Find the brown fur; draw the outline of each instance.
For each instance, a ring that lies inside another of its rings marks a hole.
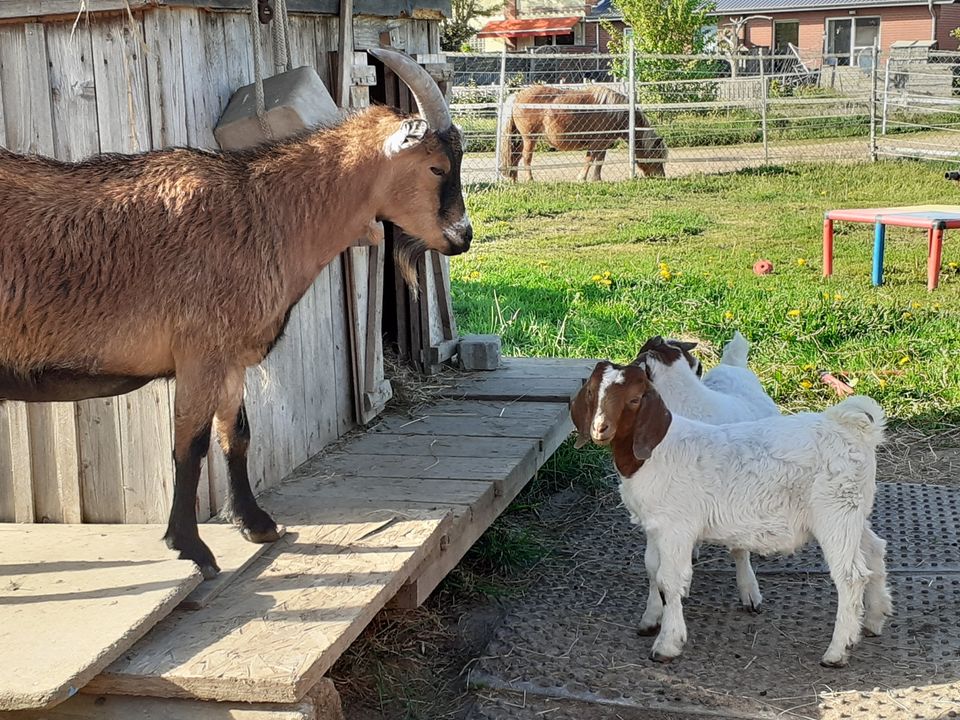
[[[260,362],[278,338],[291,309],[328,262],[367,233],[374,219],[390,220],[420,240],[400,241],[397,260],[410,272],[423,247],[454,255],[467,249],[471,235],[460,189],[461,140],[458,130],[428,131],[388,158],[384,141],[411,123],[389,108],[372,108],[352,116],[338,126],[254,150],[214,153],[185,149],[162,150],[131,156],[107,155],[72,164],[0,150],[0,399],[73,400],[124,391],[157,377],[176,375],[175,434],[177,481],[168,542],[211,574],[216,568],[212,555],[199,539],[192,510],[199,467],[198,453],[214,415],[225,452],[242,446],[244,471],[227,509],[251,538],[271,539],[278,533],[272,520],[257,507],[246,480],[245,444],[234,437],[243,409],[243,369]]]
[[[579,111],[559,109],[523,108],[523,104],[596,105],[626,105],[630,101],[624,95],[603,87],[575,88],[535,85],[521,90],[510,104],[513,113],[507,123],[503,145],[507,150],[509,166],[507,173],[512,180],[516,180],[521,156],[520,141],[513,137],[518,134],[522,140],[522,156],[528,180],[532,179],[531,167],[532,157],[537,141],[542,139],[555,149],[564,151],[583,150],[587,153],[581,179],[585,181],[592,167],[592,179],[599,180],[606,151],[619,140],[626,140],[628,136],[628,111]],[[667,150],[662,138],[654,130],[645,114],[639,108],[636,112],[635,130],[636,164],[644,176],[663,176]]]
[[[620,366],[603,360],[595,368],[590,378],[572,401],[571,416],[578,433],[578,448],[590,440],[598,444],[611,444],[617,470],[626,477],[634,474],[651,456],[653,450],[665,437],[672,419],[670,412],[652,385],[645,369],[637,366]],[[598,407],[598,395],[603,375],[609,367],[624,373],[624,382],[610,385],[607,389],[602,407]],[[598,438],[593,432],[591,424],[598,410],[602,411],[604,421],[603,436]]]

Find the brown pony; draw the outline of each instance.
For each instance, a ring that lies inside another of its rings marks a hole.
[[[586,180],[592,166],[592,179],[599,180],[606,151],[619,140],[627,140],[629,131],[629,110],[572,109],[567,106],[628,105],[629,99],[622,94],[601,86],[581,88],[534,85],[526,88],[506,100],[504,110],[505,121],[501,133],[501,172],[516,181],[522,147],[522,154],[528,180],[532,180],[531,163],[536,142],[541,139],[557,150],[586,150],[586,161],[579,179]],[[644,176],[663,176],[667,150],[663,140],[652,127],[645,114],[637,108],[635,118],[635,163]],[[557,109],[540,107],[544,105],[557,105]]]

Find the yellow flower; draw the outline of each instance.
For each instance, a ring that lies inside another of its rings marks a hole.
[[[600,274],[594,274],[591,278],[591,280],[595,282],[599,282],[602,278]]]
[[[824,292],[822,296],[823,298],[824,299],[829,300],[831,296],[830,297],[830,293],[826,292]]]
[[[672,273],[668,270],[661,270],[659,274],[661,278],[665,280],[669,280],[673,277]]]
[[[611,286],[612,282],[610,279],[605,278],[601,280],[599,284],[600,284],[607,287]]]
[[[951,269],[957,269],[960,265],[956,262],[949,262],[947,266]]]
[[[470,279],[478,279],[480,276],[480,272],[475,270],[470,273]]]
[[[902,366],[910,362],[910,357],[906,355],[902,357],[901,357],[898,363],[898,364]]]
[[[912,318],[912,313],[906,311],[902,313],[902,319],[907,320],[911,318]]]
[[[934,311],[938,311],[941,309],[941,305],[939,303],[935,303],[931,306]]]
[[[795,263],[799,266],[804,266],[807,264],[807,260],[804,258],[797,258]]]
[[[802,369],[805,371],[810,371],[814,370],[816,366],[812,363],[808,363],[804,365]]]
[[[669,265],[665,262],[659,262],[658,267],[661,272],[670,270],[669,269]]]
[[[481,262],[485,260],[487,256],[483,255],[478,255],[477,258],[477,260]]]
[[[734,318],[734,314],[730,311],[726,311],[723,316],[725,320],[729,321],[733,319]]]
[[[878,384],[880,388],[885,388],[887,385],[887,380],[882,378],[878,379]]]
[[[912,304],[912,308],[914,309],[918,309],[922,308],[922,303],[918,302],[913,302]]]
[[[604,278],[608,278],[611,277],[611,272],[609,271],[604,271],[603,276]]]
[[[792,309],[787,312],[787,316],[790,317],[795,318],[800,316],[801,314],[800,310],[796,309]]]
[[[840,293],[836,293],[833,297],[834,302],[839,302],[843,300],[843,296]]]
[[[810,381],[805,379],[800,382],[801,387],[805,389],[809,389],[813,387],[813,383]]]

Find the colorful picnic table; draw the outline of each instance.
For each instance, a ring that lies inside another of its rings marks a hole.
[[[960,206],[936,205],[829,210],[825,215],[823,230],[823,273],[826,278],[833,274],[833,222],[840,221],[866,223],[875,225],[872,278],[873,285],[878,286],[883,284],[883,263],[885,240],[885,230],[887,225],[907,227],[926,228],[928,232],[928,290],[933,291],[938,284],[945,230],[960,228]]]

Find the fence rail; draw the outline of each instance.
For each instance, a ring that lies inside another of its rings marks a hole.
[[[543,124],[525,130],[528,148],[533,147],[531,168],[533,180],[570,180],[587,176],[590,166],[605,179],[624,179],[636,175],[639,161],[659,162],[651,151],[648,124],[668,148],[661,165],[668,176],[734,170],[776,162],[855,160],[898,157],[948,161],[960,158],[960,53],[935,52],[920,57],[880,56],[876,48],[858,62],[843,67],[824,57],[803,57],[798,53],[729,57],[714,55],[571,54],[563,53],[497,54],[454,53],[447,55],[455,67],[451,111],[468,138],[463,172],[467,183],[500,181],[519,169],[525,175],[520,124],[513,126],[513,116],[541,117]],[[556,89],[530,100],[511,98],[532,85]],[[595,156],[604,151],[601,171]]]

